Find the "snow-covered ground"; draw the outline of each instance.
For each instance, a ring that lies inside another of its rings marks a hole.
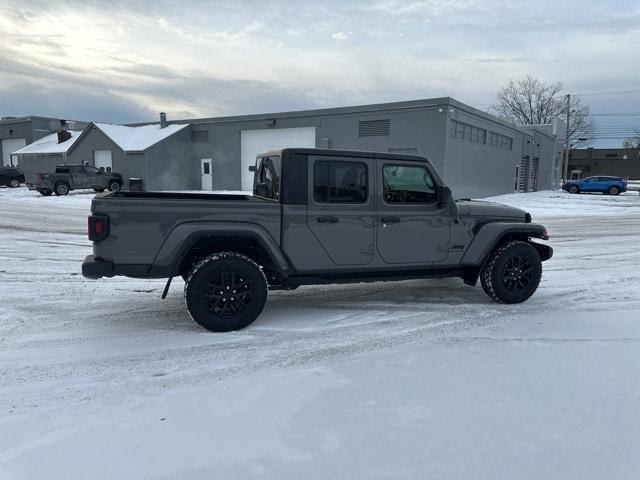
[[[215,335],[199,328],[185,313],[181,281],[175,280],[166,301],[159,299],[164,282],[119,278],[90,281],[80,275],[80,262],[91,251],[85,233],[91,194],[73,192],[67,197],[42,197],[32,191],[0,189],[0,479],[227,478],[326,479],[330,478],[541,479],[636,479],[640,471],[640,201],[636,192],[616,197],[545,192],[504,196],[493,199],[526,209],[549,228],[556,256],[545,264],[541,289],[525,304],[508,306],[492,303],[480,290],[453,279],[300,288],[293,292],[272,292],[263,315],[246,331]]]

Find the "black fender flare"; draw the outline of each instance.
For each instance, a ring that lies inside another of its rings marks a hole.
[[[150,275],[173,276],[177,275],[180,265],[193,246],[199,241],[206,238],[229,238],[236,237],[247,238],[257,242],[270,257],[281,272],[288,272],[291,268],[274,238],[262,227],[256,224],[240,222],[185,222],[174,227],[163,243],[154,259],[149,272]]]
[[[483,225],[482,226],[465,252],[461,260],[461,265],[481,267],[495,247],[501,243],[507,237],[512,236],[516,236],[526,237],[527,240],[531,238],[537,238],[545,240],[549,238],[545,227],[541,225],[532,223],[506,222],[491,222]],[[551,258],[553,251],[551,247],[534,242],[530,242],[539,252],[543,261]]]

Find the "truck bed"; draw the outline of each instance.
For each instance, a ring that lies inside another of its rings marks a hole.
[[[125,191],[100,194],[95,196],[91,208],[93,214],[110,216],[110,232],[108,238],[94,244],[94,255],[125,265],[151,265],[160,260],[158,256],[162,248],[175,231],[178,236],[189,230],[205,230],[209,227],[220,229],[231,228],[235,225],[253,225],[272,238],[276,244],[280,244],[281,205],[275,201],[249,195],[185,192],[129,192]],[[187,240],[182,236],[181,241]]]
[[[262,202],[269,201],[259,197],[255,197],[251,195],[230,193],[219,193],[213,192],[209,193],[205,193],[185,191],[160,191],[142,192],[121,191],[117,192],[112,192],[101,195],[101,197],[114,197],[119,198],[142,199],[177,200],[201,200],[224,201],[243,201]]]

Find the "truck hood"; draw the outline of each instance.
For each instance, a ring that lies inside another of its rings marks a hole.
[[[531,218],[528,213],[520,209],[496,203],[476,200],[457,200],[456,202],[459,217],[467,216],[472,217],[486,217],[497,220],[517,221],[529,223]]]

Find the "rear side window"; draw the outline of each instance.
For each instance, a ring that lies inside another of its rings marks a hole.
[[[314,163],[313,188],[314,201],[321,203],[366,203],[368,195],[367,167],[365,163],[356,162],[327,161],[318,161]]]
[[[272,199],[279,200],[280,196],[280,157],[272,157],[257,158],[257,165],[254,180],[254,195]]]
[[[384,199],[387,203],[430,203],[435,202],[436,198],[435,193],[435,185],[433,179],[427,169],[421,166],[395,165],[385,165],[383,168],[383,177]]]

